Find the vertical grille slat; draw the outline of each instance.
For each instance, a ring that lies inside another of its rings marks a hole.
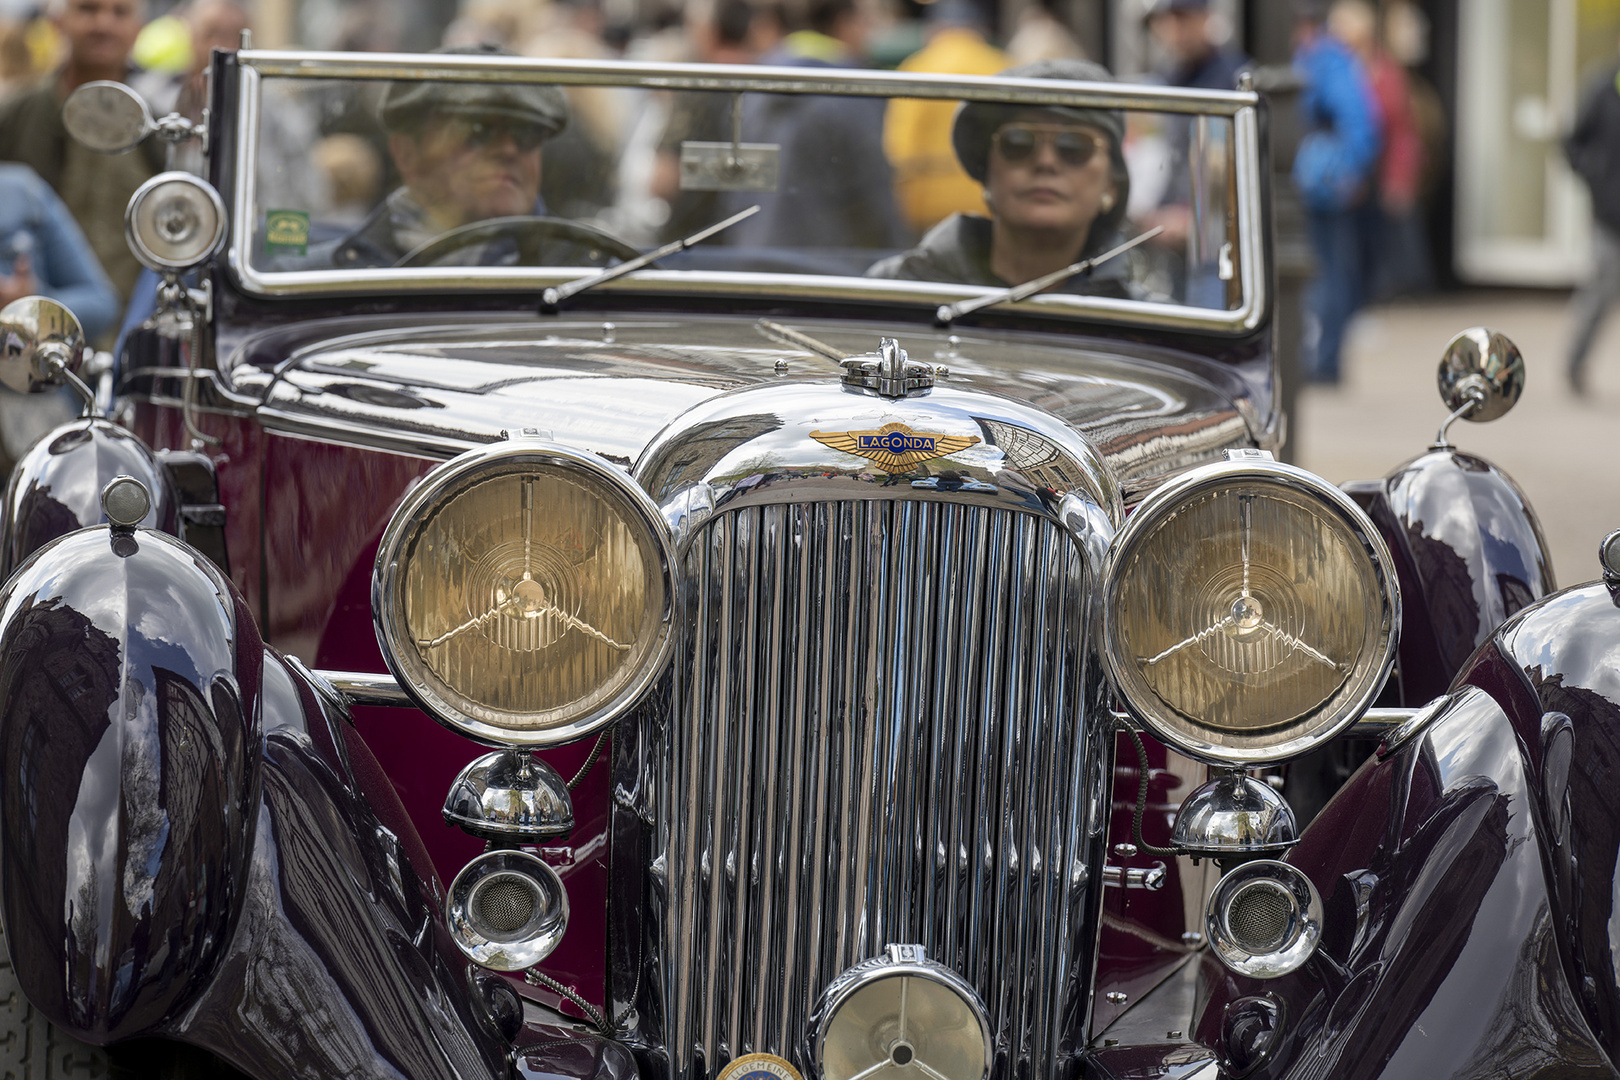
[[[877,500],[753,507],[716,514],[686,550],[684,570],[692,584],[690,666],[680,665],[669,728],[648,743],[669,759],[657,763],[657,858],[668,883],[661,926],[670,1058],[673,1080],[705,1080],[742,1053],[779,1053],[802,1067],[805,1023],[827,982],[891,942],[917,942],[973,983],[991,1012],[999,1070],[1046,1076],[1060,1073],[1065,1003],[1081,929],[1086,802],[1079,785],[1094,747],[1077,709],[1083,694],[1088,579],[1082,553],[1059,527],[1043,517],[944,502]]]

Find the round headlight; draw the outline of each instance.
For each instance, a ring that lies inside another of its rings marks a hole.
[[[983,1080],[990,1073],[994,1050],[987,1013],[975,990],[955,972],[928,958],[920,945],[890,944],[882,956],[867,960],[844,972],[830,983],[808,1022],[809,1047],[824,1080],[903,1080],[925,1076],[941,1080]]]
[[[475,739],[494,745],[547,746],[576,738],[609,723],[638,697],[659,673],[669,640],[673,558],[663,523],[651,501],[627,476],[591,455],[543,443],[508,443],[462,455],[429,473],[404,501],[382,537],[373,579],[373,612],[384,657],[403,687],[431,716]]]
[[[1310,473],[1281,463],[1244,461],[1197,469],[1144,499],[1116,540],[1104,584],[1104,654],[1112,679],[1128,708],[1158,737],[1197,758],[1222,764],[1247,764],[1291,758],[1339,732],[1360,714],[1386,679],[1395,651],[1400,602],[1388,551],[1365,514],[1341,491]]]
[[[132,197],[126,212],[126,235],[132,251],[143,265],[158,272],[189,269],[211,256],[218,248],[224,237],[226,214],[223,202],[213,187],[192,174],[181,172],[165,172],[153,177],[138,188]]]

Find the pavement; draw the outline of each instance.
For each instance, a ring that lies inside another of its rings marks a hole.
[[[1548,543],[1556,582],[1565,587],[1600,577],[1597,551],[1601,539],[1620,526],[1620,315],[1612,316],[1593,347],[1586,396],[1575,398],[1564,379],[1567,296],[1560,294],[1480,292],[1454,294],[1369,308],[1356,318],[1342,358],[1343,380],[1337,387],[1302,387],[1289,438],[1292,460],[1334,482],[1376,478],[1425,451],[1446,415],[1436,387],[1437,368],[1449,339],[1460,330],[1481,324],[1505,333],[1519,347],[1527,368],[1525,392],[1517,406],[1505,416],[1489,423],[1456,422],[1447,434],[1452,445],[1490,460],[1516,480],[1537,513]]]

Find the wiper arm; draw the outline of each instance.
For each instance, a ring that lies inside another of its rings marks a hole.
[[[947,327],[954,319],[988,306],[1022,300],[1056,283],[1100,265],[1154,237],[1163,231],[1163,226],[1157,226],[1104,253],[1075,263],[1017,286],[989,293],[949,305],[941,305],[936,312],[936,323]]]
[[[704,240],[758,212],[762,208],[757,204],[684,238],[670,243],[645,254],[589,275],[567,282],[560,286],[546,288],[542,294],[542,311],[554,310],[564,301],[581,292],[634,271]]]

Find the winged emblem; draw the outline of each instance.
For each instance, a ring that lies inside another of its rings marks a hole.
[[[881,469],[891,474],[907,472],[922,462],[955,453],[981,441],[975,436],[955,436],[918,432],[901,423],[890,423],[878,430],[864,431],[832,432],[811,431],[811,437],[829,447],[871,460]]]

